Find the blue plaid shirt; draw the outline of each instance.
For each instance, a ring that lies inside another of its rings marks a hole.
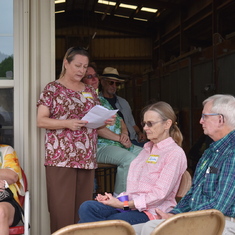
[[[232,131],[227,135],[223,138],[217,141],[212,143],[209,148],[205,151],[203,155],[199,161],[194,175],[192,187],[176,206],[176,207],[168,213],[176,214],[184,212],[195,211],[209,209],[216,209],[222,212],[226,216],[235,217],[235,131]]]

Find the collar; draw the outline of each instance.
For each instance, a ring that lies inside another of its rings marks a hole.
[[[149,151],[151,151],[151,149],[155,148],[159,149],[163,149],[168,146],[176,142],[171,138],[173,137],[169,137],[155,144],[151,141],[147,142],[144,146],[145,149]]]
[[[115,93],[113,98],[109,98],[105,97],[104,96],[101,90],[99,93],[99,96],[103,97],[107,99],[113,99],[117,100],[117,97]]]
[[[219,151],[223,151],[228,148],[229,145],[234,145],[235,147],[235,130],[232,130],[232,131],[221,139],[217,141],[213,142],[210,145],[210,149],[211,147],[212,151],[214,151],[218,152]]]

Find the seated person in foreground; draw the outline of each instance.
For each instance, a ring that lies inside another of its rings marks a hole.
[[[126,184],[127,176],[130,164],[136,157],[142,149],[142,148],[132,144],[129,138],[127,128],[122,118],[117,114],[116,121],[113,126],[107,126],[107,128],[99,129],[97,131],[98,135],[97,162],[100,163],[105,163],[117,165],[117,171],[114,190],[114,196],[116,196],[122,192],[126,190]],[[97,89],[99,84],[98,76],[96,72],[94,67],[90,65],[87,69],[86,75],[83,79],[84,83],[92,85],[94,89]],[[100,96],[99,97],[100,101],[102,105],[108,109],[113,109],[107,100]]]
[[[164,220],[176,214],[186,212],[210,209],[216,209],[222,212],[225,216],[225,226],[223,235],[235,235],[235,97],[228,95],[215,95],[210,97],[203,102],[204,107],[202,112],[202,116],[200,122],[204,130],[204,134],[212,138],[214,142],[210,144],[209,148],[205,151],[199,161],[194,175],[192,187],[176,206],[174,209],[167,213],[163,212],[161,208],[157,207],[156,211],[158,216],[157,220],[153,220],[143,224],[133,225],[137,235],[150,235],[154,228]]]
[[[9,235],[9,226],[15,226],[19,223],[22,218],[20,207],[20,204],[17,193],[23,196],[25,192],[24,190],[24,186],[21,171],[16,152],[14,150],[11,146],[7,145],[0,144],[0,192],[4,191],[8,186],[12,192],[16,201],[10,201],[8,202],[4,201],[0,201],[0,235]]]
[[[127,181],[127,187],[126,191],[117,196],[128,195],[129,199],[128,203],[125,202],[125,206],[127,206],[132,210],[122,213],[119,209],[124,209],[124,203],[110,194],[100,195],[96,196],[96,201],[86,201],[80,206],[79,213],[80,223],[96,221],[119,219],[124,220],[132,224],[136,224],[146,222],[152,219],[155,219],[157,215],[154,209],[157,207],[166,212],[170,211],[176,204],[175,196],[178,190],[181,178],[187,167],[186,155],[181,147],[182,141],[182,135],[176,123],[176,116],[170,105],[164,102],[159,102],[146,107],[144,111],[143,126],[149,140],[144,146],[144,148],[136,158],[132,162],[129,169]]]

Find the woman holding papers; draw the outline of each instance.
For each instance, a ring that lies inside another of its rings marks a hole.
[[[89,122],[86,125],[87,128],[94,128],[92,129],[103,127],[104,125],[104,123],[107,118],[111,118],[116,115],[117,111],[118,110],[110,110],[100,105],[97,105],[93,107],[81,120],[85,120]]]
[[[117,171],[115,185],[113,194],[115,196],[122,192],[126,190],[126,184],[127,176],[130,164],[136,157],[142,149],[142,148],[132,144],[130,140],[128,135],[128,131],[126,125],[121,117],[117,115],[115,124],[112,126],[107,126],[107,128],[103,128],[98,130],[98,143],[97,158],[97,162],[102,163],[107,163],[117,165]],[[83,82],[92,86],[96,89],[99,84],[99,79],[97,82],[97,74],[94,66],[89,65],[85,77],[83,78]],[[113,108],[107,100],[103,96],[99,96],[100,101],[103,106],[109,110],[113,110]]]
[[[38,109],[37,122],[38,127],[46,129],[45,142],[45,162],[47,189],[48,204],[51,223],[51,233],[67,225],[77,223],[78,219],[77,211],[81,203],[92,198],[93,190],[95,168],[97,168],[96,158],[97,144],[97,129],[86,128],[87,120],[81,120],[84,115],[88,113],[91,108],[100,103],[95,90],[91,87],[86,85],[81,81],[85,74],[89,63],[89,57],[88,53],[85,49],[78,47],[73,47],[68,49],[64,57],[62,69],[59,79],[55,81],[48,83],[41,94],[37,104]],[[112,124],[114,120],[113,118],[106,121],[103,125]]]

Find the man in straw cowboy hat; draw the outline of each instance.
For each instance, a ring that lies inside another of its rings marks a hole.
[[[129,104],[125,99],[121,97],[116,95],[117,87],[121,85],[121,83],[125,82],[125,80],[120,78],[119,74],[116,68],[110,67],[106,67],[103,71],[103,73],[101,77],[101,81],[102,89],[100,93],[100,95],[104,97],[111,105],[114,109],[119,109],[119,110],[118,114],[122,117],[128,129],[129,135],[132,143],[139,146],[143,147],[144,142],[146,141],[146,137],[145,135],[139,128],[136,124]]]

